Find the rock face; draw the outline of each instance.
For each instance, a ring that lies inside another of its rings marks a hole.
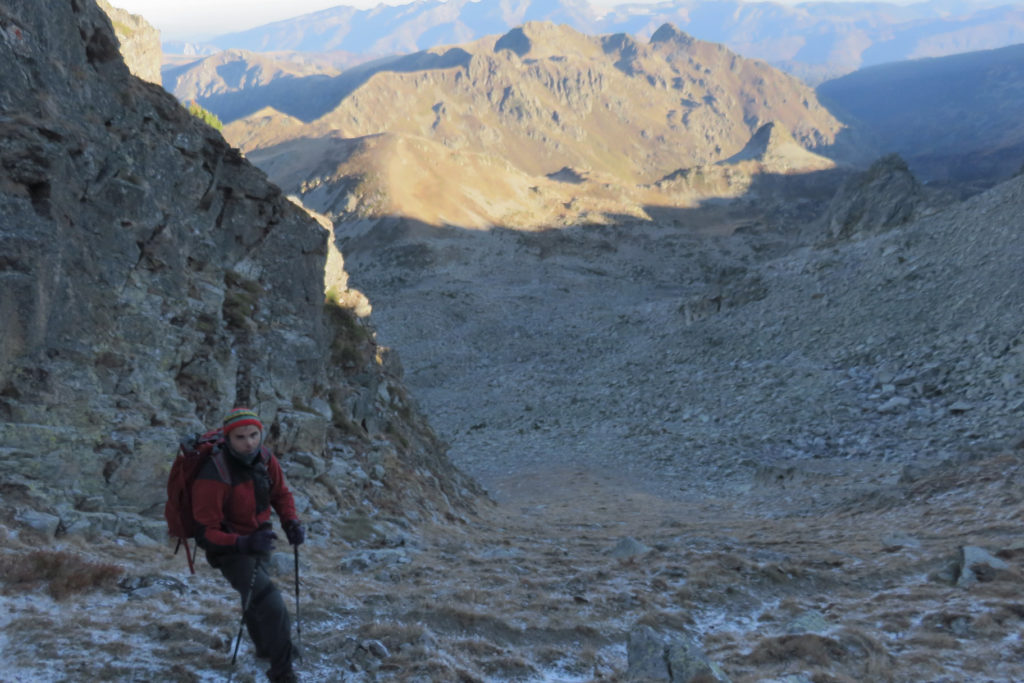
[[[0,481],[6,506],[24,506],[59,516],[64,529],[82,515],[102,510],[159,517],[166,474],[179,437],[215,422],[231,405],[250,404],[261,413],[277,451],[298,453],[284,465],[309,478],[298,486],[307,509],[363,501],[370,507],[387,506],[450,513],[474,486],[455,472],[401,384],[398,359],[374,343],[373,332],[348,308],[324,300],[324,273],[328,233],[208,127],[190,115],[163,89],[130,77],[107,17],[92,0],[76,0],[51,11],[30,0],[12,0],[0,8],[0,129],[0,312]],[[332,283],[344,282],[335,262]],[[369,498],[361,490],[377,482]]]
[[[845,239],[859,232],[879,232],[907,223],[919,216],[928,203],[926,199],[927,193],[898,155],[889,155],[873,164],[867,171],[847,179],[831,201],[823,218],[826,233],[833,238]]]
[[[162,51],[159,31],[142,17],[113,6],[103,0],[97,0],[100,7],[110,19],[124,60],[131,72],[140,78],[156,84],[161,84]]]
[[[629,660],[628,681],[667,681],[671,683],[729,683],[729,679],[716,664],[710,661],[698,645],[690,639],[682,635],[659,632],[647,625],[639,625],[630,632],[627,646]]]
[[[747,161],[755,161],[759,163],[763,171],[782,174],[793,172],[803,173],[830,168],[834,166],[833,162],[809,151],[795,141],[784,125],[773,121],[765,124],[758,129],[741,151],[720,163],[726,164]]]

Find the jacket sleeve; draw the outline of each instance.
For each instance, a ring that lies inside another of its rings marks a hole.
[[[202,538],[207,549],[224,551],[234,550],[238,535],[225,530],[226,528],[224,512],[226,500],[230,494],[230,486],[224,482],[212,479],[199,478],[193,483],[192,496],[193,516],[197,522],[203,526]]]
[[[298,520],[293,497],[285,481],[283,471],[276,456],[271,455],[268,466],[268,470],[272,484],[270,495],[270,501],[283,526],[293,520]]]

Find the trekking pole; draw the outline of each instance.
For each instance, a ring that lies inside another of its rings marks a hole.
[[[240,644],[246,614],[251,604],[253,596],[256,578],[262,559],[262,555],[258,555],[254,564],[240,619],[239,627],[231,663],[232,668],[236,664],[237,656]],[[270,522],[264,522],[259,527],[259,529],[271,528]]]
[[[295,593],[296,611],[296,623],[298,652],[298,658],[302,659],[301,620],[299,594],[299,554],[298,545],[293,546],[294,554]]]
[[[236,662],[246,614],[251,604],[253,595],[256,578],[262,558],[258,556],[253,568],[245,601],[243,605],[242,613],[231,662],[233,668]]]

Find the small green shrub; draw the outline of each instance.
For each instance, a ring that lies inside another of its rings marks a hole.
[[[226,322],[233,327],[245,329],[255,329],[255,324],[251,319],[258,309],[260,300],[265,291],[259,282],[246,279],[239,275],[229,272],[226,277],[225,282],[226,286],[224,302],[222,308],[222,314]]]
[[[338,305],[336,298],[328,291],[324,306],[328,322],[333,334],[331,349],[331,363],[340,367],[360,367],[368,363],[374,355],[373,333],[363,325],[351,309]]]
[[[193,100],[187,106],[187,110],[194,116],[220,132],[223,128],[223,124],[217,116],[203,107]]]

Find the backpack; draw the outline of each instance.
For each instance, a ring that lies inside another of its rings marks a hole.
[[[230,484],[230,475],[224,457],[223,445],[224,441],[222,432],[218,429],[201,435],[195,434],[182,439],[179,445],[179,450],[172,465],[167,483],[167,498],[164,514],[170,536],[177,539],[175,555],[184,542],[190,572],[195,575],[194,558],[196,550],[190,550],[189,540],[196,537],[198,546],[198,537],[202,531],[201,525],[194,519],[192,512],[192,485],[207,460],[212,458],[223,481]]]

